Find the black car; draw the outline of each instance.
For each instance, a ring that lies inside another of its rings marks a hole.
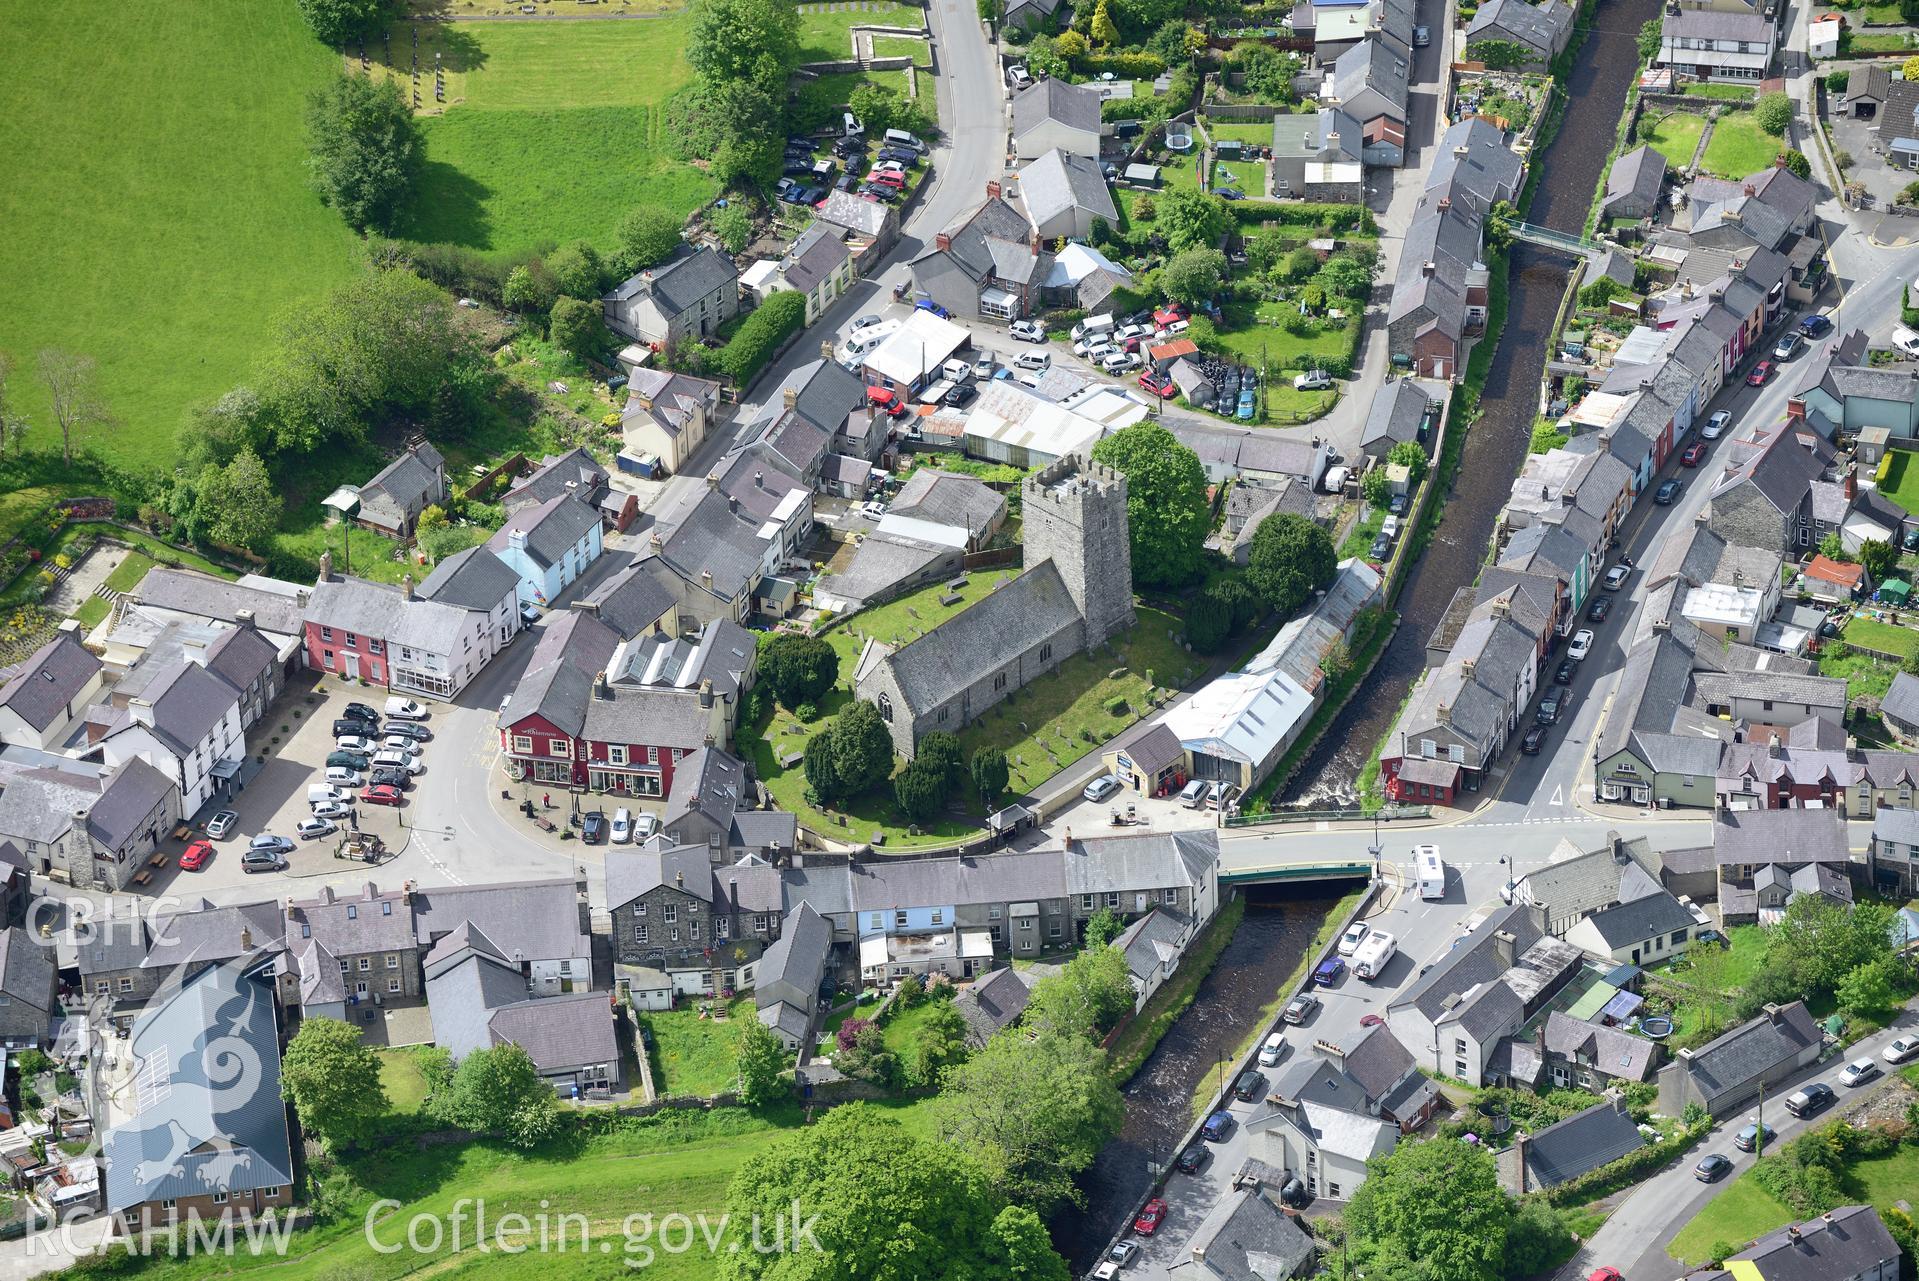
[[[597,809],[586,813],[583,818],[581,837],[586,844],[602,844],[606,838],[607,822],[605,814]]]
[[[880,160],[895,162],[910,168],[918,164],[921,158],[917,151],[906,148],[888,146],[881,148],[878,154]]]
[[[1554,675],[1554,682],[1559,685],[1570,685],[1573,681],[1577,671],[1577,665],[1572,659],[1566,659],[1560,664]]]
[[[969,383],[962,383],[952,387],[943,395],[942,400],[945,405],[956,408],[965,406],[973,400],[978,394],[975,388]]]
[[[334,720],[332,727],[332,733],[335,738],[355,736],[372,737],[378,735],[377,723],[351,717]]]
[[[1788,1097],[1785,1102],[1786,1110],[1795,1117],[1804,1117],[1816,1114],[1836,1102],[1837,1095],[1830,1087],[1821,1082],[1813,1082]]]
[[[807,176],[813,173],[813,161],[803,158],[787,159],[782,171],[786,176]]]
[[[1901,541],[1903,549],[1910,551],[1919,550],[1919,524],[1906,530]]]
[[[1259,1071],[1250,1069],[1240,1074],[1234,1085],[1234,1097],[1242,1102],[1252,1102],[1262,1097],[1268,1087],[1267,1077]]]
[[[1176,1160],[1176,1167],[1181,1173],[1195,1174],[1204,1166],[1209,1156],[1209,1151],[1202,1145],[1195,1145],[1182,1151]]]
[[[1549,726],[1555,724],[1570,704],[1571,698],[1570,692],[1560,687],[1550,688],[1542,699],[1536,714],[1537,723],[1542,726]]]
[[[1732,1161],[1722,1154],[1712,1153],[1702,1158],[1695,1167],[1694,1174],[1699,1181],[1707,1183],[1714,1182],[1723,1177],[1732,1169]]]
[[[349,702],[341,712],[342,717],[355,718],[375,723],[381,719],[378,711],[367,704],[356,702]]]
[[[894,188],[881,184],[866,183],[861,186],[858,193],[863,196],[873,197],[883,203],[891,203],[899,198],[899,192]]]
[[[373,769],[368,777],[368,785],[391,785],[404,791],[411,787],[411,779],[406,770],[396,767],[384,766]]]
[[[1528,730],[1522,738],[1521,745],[1521,752],[1528,755],[1539,755],[1548,734],[1547,727],[1536,725]]]
[[[1657,505],[1671,505],[1677,498],[1684,488],[1683,482],[1675,478],[1664,481],[1655,492],[1654,500]]]
[[[1376,537],[1371,545],[1369,552],[1369,559],[1378,562],[1384,562],[1390,554],[1392,546],[1392,540],[1382,533]]]
[[[1612,607],[1612,597],[1602,595],[1595,598],[1589,607],[1587,614],[1588,620],[1597,623],[1603,623],[1610,612]]]
[[[846,173],[852,175],[863,174],[867,168],[867,162],[865,156],[860,154],[855,154],[844,159],[844,168]]]
[[[387,726],[382,734],[387,737],[400,736],[420,743],[431,741],[433,735],[425,726],[405,721],[397,721]]]
[[[849,172],[841,174],[834,184],[834,189],[841,192],[853,192],[860,186],[860,179],[854,174]]]
[[[1389,514],[1396,515],[1404,515],[1409,505],[1409,495],[1402,493],[1390,496],[1388,507]]]
[[[835,142],[832,149],[835,155],[844,157],[856,154],[863,154],[865,150],[865,143],[859,139],[849,138],[843,138]]]

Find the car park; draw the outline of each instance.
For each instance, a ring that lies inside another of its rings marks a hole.
[[[1134,1231],[1143,1236],[1149,1236],[1156,1232],[1166,1216],[1167,1204],[1164,1199],[1156,1197],[1148,1201],[1134,1220],[1133,1227]]]
[[[1331,986],[1338,982],[1345,972],[1345,961],[1335,956],[1322,961],[1315,968],[1311,977],[1313,984],[1322,987]]]
[[[1682,451],[1680,460],[1682,466],[1689,468],[1697,467],[1705,459],[1708,446],[1702,442],[1695,442]]]
[[[377,722],[382,718],[379,712],[369,704],[353,701],[346,704],[341,711],[340,716]]]
[[[404,794],[400,787],[385,783],[375,783],[362,790],[359,795],[360,801],[369,804],[397,807],[404,801]]]
[[[660,820],[658,816],[649,812],[642,811],[635,816],[634,823],[634,839],[636,843],[646,841],[656,834],[660,826]]]
[[[1776,1132],[1768,1125],[1761,1123],[1751,1123],[1740,1129],[1734,1137],[1734,1144],[1740,1151],[1753,1152],[1765,1142],[1769,1142],[1776,1136]],[[1763,1129],[1763,1140],[1760,1136]]]
[[[1712,413],[1707,422],[1701,430],[1702,437],[1707,440],[1714,440],[1718,438],[1730,427],[1732,416],[1729,411],[1722,410]]]
[[[260,834],[253,838],[249,846],[250,851],[261,851],[283,855],[291,852],[295,847],[294,843],[286,838],[271,834]]]
[[[362,773],[342,766],[330,766],[325,769],[323,780],[328,784],[343,788],[359,787],[364,781]]]
[[[371,723],[358,718],[348,717],[335,720],[332,725],[332,732],[336,737],[369,735],[378,733],[377,723]]]
[[[1046,342],[1046,334],[1042,326],[1031,320],[1015,320],[1009,327],[1009,332],[1013,338],[1028,342]]]
[[[1732,1161],[1722,1154],[1714,1153],[1705,1155],[1694,1167],[1694,1177],[1702,1182],[1711,1183],[1725,1176],[1732,1168]]]
[[[1587,610],[1587,617],[1589,621],[1596,623],[1603,623],[1610,613],[1612,606],[1612,597],[1602,595],[1593,599]]]
[[[1277,1065],[1285,1053],[1286,1045],[1283,1034],[1275,1032],[1266,1037],[1257,1058],[1261,1066],[1270,1067]]]
[[[1803,1117],[1815,1114],[1836,1102],[1837,1096],[1833,1090],[1822,1082],[1813,1082],[1789,1095],[1785,1101],[1786,1110],[1795,1117]]]
[[[581,830],[581,840],[587,844],[599,844],[605,842],[607,833],[607,820],[603,811],[593,810],[585,813],[582,819]]]
[[[1102,774],[1087,784],[1081,793],[1085,799],[1096,803],[1104,801],[1119,791],[1121,785],[1119,779],[1111,774]]]
[[[1298,1025],[1303,1024],[1319,1006],[1320,1001],[1317,996],[1309,992],[1303,992],[1290,999],[1283,1012],[1283,1021],[1289,1024]]]
[[[338,767],[352,770],[363,771],[369,767],[370,757],[368,753],[348,750],[335,750],[327,756],[324,763],[327,768]]]
[[[1894,1039],[1881,1053],[1881,1057],[1886,1063],[1897,1065],[1919,1055],[1919,1036],[1902,1036]]]
[[[330,820],[321,818],[311,818],[300,822],[296,826],[296,835],[302,840],[318,839],[338,831],[337,825]]]
[[[392,752],[408,756],[418,756],[422,750],[419,744],[404,735],[391,734],[383,738],[380,747],[382,753]]]
[[[283,855],[275,850],[250,849],[243,853],[241,861],[242,871],[249,874],[272,871],[276,872],[285,870],[287,863]]]
[[[1685,484],[1676,478],[1671,478],[1661,483],[1655,492],[1654,499],[1656,505],[1672,505],[1683,490]]]
[[[182,870],[191,871],[201,871],[211,859],[214,853],[214,848],[210,842],[202,840],[190,843],[181,855],[179,864]]]
[[[1527,730],[1521,741],[1521,750],[1524,755],[1539,755],[1548,734],[1547,727],[1535,725]]]
[[[1339,956],[1348,957],[1353,955],[1370,931],[1370,927],[1362,922],[1355,922],[1342,934],[1336,949]]]
[[[216,813],[209,822],[206,830],[208,838],[214,840],[224,839],[231,833],[238,820],[238,813],[232,810],[223,810]]]
[[[1210,1114],[1201,1128],[1201,1135],[1204,1140],[1210,1142],[1221,1142],[1230,1134],[1233,1127],[1233,1118],[1229,1112],[1221,1110]]]
[[[1258,1070],[1248,1069],[1240,1074],[1236,1080],[1233,1089],[1234,1097],[1242,1102],[1252,1102],[1258,1100],[1268,1088],[1268,1078]]]
[[[1746,379],[1748,386],[1757,387],[1763,386],[1769,379],[1774,369],[1772,361],[1762,360],[1754,368]]]
[[[1553,677],[1555,684],[1563,686],[1571,684],[1575,678],[1578,668],[1578,664],[1576,660],[1569,658],[1561,661],[1556,670]]]
[[[1850,1062],[1840,1073],[1840,1083],[1850,1088],[1859,1086],[1879,1077],[1882,1073],[1879,1065],[1869,1057],[1863,1057]]]
[[[1038,373],[1050,369],[1051,353],[1046,351],[1032,352],[1021,352],[1015,359],[1014,365],[1021,370]]]
[[[1571,658],[1576,661],[1584,661],[1590,653],[1595,637],[1591,629],[1582,628],[1575,632],[1569,644],[1568,653]]]
[[[1137,382],[1140,387],[1160,399],[1170,399],[1177,394],[1177,386],[1170,377],[1164,378],[1149,370],[1138,377]]]
[[[1539,725],[1548,726],[1555,724],[1569,707],[1571,699],[1570,691],[1560,686],[1555,686],[1548,689],[1541,701],[1536,713],[1536,720]]]

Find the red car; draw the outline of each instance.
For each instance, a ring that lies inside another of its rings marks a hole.
[[[868,386],[866,392],[868,403],[893,417],[897,417],[906,413],[906,407],[895,391],[882,387]]]
[[[1170,303],[1164,307],[1157,309],[1153,314],[1154,321],[1157,325],[1165,326],[1188,317],[1188,309],[1181,303]]]
[[[364,803],[398,807],[403,802],[404,795],[400,788],[390,784],[377,784],[363,789],[359,794],[359,799]]]
[[[1594,1270],[1587,1281],[1624,1281],[1623,1274],[1615,1268],[1608,1266],[1603,1266]]]
[[[1167,1203],[1162,1198],[1155,1198],[1148,1201],[1134,1222],[1133,1228],[1139,1235],[1148,1236],[1154,1234],[1163,1221],[1167,1210]]]
[[[869,175],[867,181],[879,185],[888,186],[898,190],[904,188],[904,179],[900,174],[889,172],[881,172]]]
[[[1754,368],[1747,378],[1748,386],[1759,387],[1766,383],[1773,372],[1774,366],[1770,360],[1762,360]]]
[[[202,870],[214,854],[214,848],[210,842],[202,840],[191,843],[181,855],[180,864],[182,870],[195,871]]]
[[[1142,388],[1162,399],[1169,399],[1177,395],[1177,387],[1170,378],[1162,380],[1149,371],[1140,375],[1137,381]]]
[[[1690,468],[1697,467],[1707,454],[1707,446],[1703,443],[1694,443],[1683,451],[1680,459],[1682,466]]]

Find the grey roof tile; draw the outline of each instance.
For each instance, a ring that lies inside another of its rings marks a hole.
[[[12,712],[35,731],[45,731],[74,701],[101,670],[102,663],[71,634],[61,632],[10,673],[0,687],[0,707]]]

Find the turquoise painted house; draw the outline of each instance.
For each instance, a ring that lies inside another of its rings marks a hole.
[[[486,546],[519,577],[518,599],[524,604],[547,607],[602,554],[602,523],[597,511],[568,493],[539,504],[515,511]]]

